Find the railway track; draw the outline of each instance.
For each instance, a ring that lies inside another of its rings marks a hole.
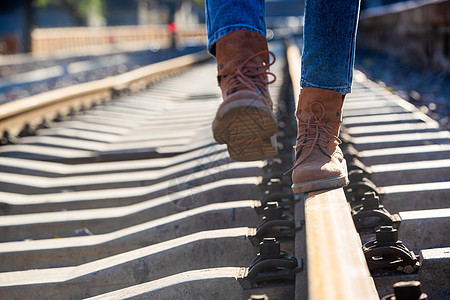
[[[0,125],[5,145],[0,147],[0,262],[0,296],[6,299],[125,299],[265,299],[314,299],[376,299],[392,293],[394,282],[418,280],[429,299],[444,299],[449,296],[448,274],[450,257],[449,226],[450,152],[449,133],[438,130],[437,124],[409,104],[357,73],[353,90],[345,105],[342,138],[350,169],[351,183],[347,188],[295,196],[291,195],[289,177],[282,174],[292,163],[292,147],[295,137],[294,103],[299,49],[293,44],[272,43],[271,47],[279,59],[272,69],[279,81],[270,87],[280,125],[278,158],[260,162],[233,162],[224,147],[215,143],[210,132],[210,124],[221,99],[216,83],[216,66],[203,54],[192,55],[140,69],[121,76],[36,96],[0,107]]]

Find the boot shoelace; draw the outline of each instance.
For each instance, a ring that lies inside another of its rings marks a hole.
[[[230,75],[231,79],[228,90],[228,93],[232,93],[244,86],[251,90],[255,90],[262,94],[262,92],[265,88],[265,86],[272,83],[276,81],[276,76],[272,73],[267,70],[274,64],[276,59],[274,53],[270,51],[262,51],[246,59],[241,65],[237,67],[235,72]],[[255,58],[267,54],[273,59],[269,64],[255,65],[248,64]],[[273,76],[273,79],[269,81],[268,79],[268,75]],[[226,77],[226,75],[222,77]]]
[[[326,124],[323,120],[325,113],[325,109],[322,103],[318,102],[313,102],[311,105],[311,112],[314,105],[318,105],[321,111],[320,115],[313,112],[313,114],[309,117],[307,122],[301,121],[299,118],[298,122],[299,134],[297,138],[297,142],[295,148],[296,154],[302,148],[309,147],[309,150],[303,158],[295,162],[294,166],[285,173],[286,174],[292,171],[309,157],[315,147],[319,149],[323,154],[331,158],[331,156],[325,152],[322,148],[326,148],[330,141],[330,138],[337,141],[341,145],[341,141],[332,131],[332,127]],[[301,131],[300,127],[307,126],[304,130],[305,134],[300,134]]]

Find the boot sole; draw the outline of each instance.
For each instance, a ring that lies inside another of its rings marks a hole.
[[[236,161],[252,161],[266,159],[273,157],[277,155],[277,149],[276,134],[266,139],[244,140],[240,142],[231,143],[227,145],[229,154],[232,159]]]
[[[292,184],[291,188],[294,194],[304,194],[310,192],[321,190],[326,190],[338,188],[348,185],[349,183],[347,172],[347,167],[345,159],[343,160],[344,170],[345,174],[338,176],[320,179],[308,182]]]
[[[277,154],[276,132],[278,128],[276,120],[272,111],[258,101],[249,99],[241,99],[223,106],[219,110],[213,123],[213,131],[214,139],[220,144],[227,144],[230,156],[233,160],[240,161],[251,161],[271,158]]]

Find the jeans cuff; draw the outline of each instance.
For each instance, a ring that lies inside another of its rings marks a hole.
[[[351,93],[351,85],[349,88],[348,86],[344,87],[335,87],[320,85],[312,84],[307,82],[303,80],[301,80],[300,85],[302,88],[309,87],[319,88],[323,89],[330,90],[338,92],[343,95],[345,95]]]
[[[215,46],[216,42],[220,40],[221,38],[230,33],[237,30],[248,30],[257,32],[261,34],[265,37],[266,36],[266,32],[264,32],[260,29],[248,25],[242,24],[237,24],[233,25],[227,26],[221,28],[210,36],[208,38],[208,43],[207,47],[208,51],[211,55],[215,56]]]

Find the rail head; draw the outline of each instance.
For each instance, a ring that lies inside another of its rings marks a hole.
[[[314,192],[305,195],[305,218],[308,276],[308,289],[309,299],[379,299],[377,291],[367,265],[361,246],[361,241],[353,222],[343,188],[333,190]]]
[[[288,69],[289,75],[291,79],[292,89],[293,94],[295,99],[294,98],[296,109],[298,103],[295,101],[300,94],[300,81],[301,59],[301,53],[299,48],[292,39],[286,41],[286,53],[288,65]]]

